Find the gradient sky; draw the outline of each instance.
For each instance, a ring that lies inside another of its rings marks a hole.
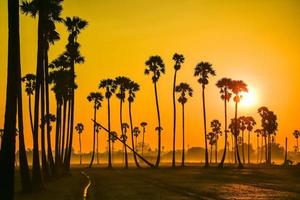
[[[283,144],[285,136],[289,138],[290,150],[295,143],[292,133],[294,129],[300,129],[300,110],[299,106],[300,98],[299,87],[300,64],[299,60],[300,46],[300,4],[299,0],[265,1],[258,0],[248,1],[235,1],[163,0],[128,0],[124,1],[118,0],[97,1],[93,0],[65,0],[63,16],[80,16],[88,21],[89,25],[79,37],[82,53],[86,59],[85,64],[76,66],[78,88],[76,92],[76,111],[75,122],[84,122],[85,130],[83,134],[83,152],[91,151],[92,133],[92,105],[85,99],[90,91],[97,91],[97,87],[100,80],[106,78],[113,78],[119,75],[126,75],[141,85],[141,89],[133,106],[133,118],[136,125],[143,121],[148,121],[146,140],[155,149],[158,135],[153,131],[157,124],[153,84],[150,77],[145,76],[143,72],[145,67],[144,62],[152,55],[161,55],[166,65],[166,74],[159,79],[158,87],[163,131],[162,135],[163,145],[167,149],[171,149],[172,139],[172,81],[174,72],[173,67],[172,55],[176,52],[184,54],[186,61],[178,74],[178,82],[188,82],[194,88],[194,95],[186,105],[186,146],[204,146],[201,99],[201,89],[193,75],[193,70],[196,64],[201,61],[207,61],[212,63],[217,75],[210,79],[210,83],[207,89],[207,103],[208,125],[212,119],[218,119],[223,123],[223,103],[220,99],[218,90],[215,85],[216,81],[223,77],[227,77],[244,80],[257,100],[255,105],[249,106],[240,106],[239,115],[253,115],[257,120],[258,124],[256,128],[260,128],[260,123],[257,108],[263,105],[277,113],[279,125],[277,142]],[[22,74],[35,72],[36,64],[37,40],[37,20],[27,16],[21,15],[20,27],[21,31],[21,52]],[[0,1],[0,79],[0,96],[5,97],[7,61],[7,1]],[[66,40],[66,28],[62,25],[58,25],[58,30],[61,34],[61,40],[51,47],[49,59],[53,59],[63,51]],[[113,97],[112,104],[112,129],[120,132],[119,117],[119,102]],[[28,101],[24,93],[24,113],[27,147],[32,148],[31,133],[29,128],[28,113]],[[181,148],[181,128],[180,107],[178,106],[177,148]],[[106,125],[106,101],[98,113],[99,121]],[[5,103],[5,98],[0,98],[0,125],[3,126],[3,119]],[[104,149],[107,134],[101,131],[100,140],[100,150]],[[229,118],[233,118],[233,104],[231,101],[229,111]],[[78,139],[77,134],[74,141],[74,147],[78,151]],[[124,112],[124,118],[128,123],[127,103]],[[53,101],[51,111],[55,113]],[[122,147],[118,143],[117,148]]]

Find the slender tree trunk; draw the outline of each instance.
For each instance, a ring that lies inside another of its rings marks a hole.
[[[238,104],[236,101],[235,106],[235,135],[236,155],[238,160],[239,166],[237,167],[242,168],[243,168],[243,166],[240,159],[238,146],[237,137],[238,130],[237,121]]]
[[[62,131],[62,135],[61,150],[60,154],[61,162],[62,164],[64,159],[65,145],[66,129],[66,125],[67,109],[67,102],[66,98],[64,98],[63,103],[63,116]]]
[[[271,145],[272,145],[271,141],[270,134],[268,134],[268,164],[272,165],[270,164],[272,164],[271,153]]]
[[[248,153],[247,151],[248,155],[248,163],[250,166],[250,145],[249,147],[250,143],[250,130],[248,133]]]
[[[55,142],[55,163],[56,169],[59,165],[59,161],[60,159],[59,152],[60,140],[59,142],[60,134],[60,121],[61,111],[61,107],[60,105],[61,103],[59,99],[57,99],[56,102],[57,106],[56,104],[56,125]]]
[[[184,104],[182,104],[182,161],[181,166],[184,167],[185,165],[185,118],[184,113],[185,115],[184,111],[185,113],[184,108]]]
[[[265,143],[265,159],[267,165],[268,162],[268,152],[267,141],[267,137],[266,136],[264,137]]]
[[[285,159],[284,164],[287,165],[288,165],[287,159],[287,155],[288,149],[287,151],[288,145],[288,140],[286,136],[285,141]]]
[[[123,102],[124,101],[120,100],[120,121],[121,135],[124,135],[125,134],[122,126],[123,122],[122,112],[123,110]],[[124,146],[124,154],[125,164],[125,168],[128,168],[128,160],[127,153],[127,149],[126,145],[122,145]],[[124,141],[125,143],[127,142],[125,141]]]
[[[96,153],[97,161],[97,165],[99,165],[99,156],[98,145],[99,147],[98,140],[98,133],[96,133]]]
[[[260,163],[262,163],[263,157],[263,146],[264,148],[263,143],[264,140],[262,135],[261,141],[260,154]]]
[[[257,136],[257,163],[259,163],[259,136]]]
[[[144,148],[144,142],[145,130],[143,129],[142,142],[142,154],[143,156]]]
[[[93,145],[92,156],[89,166],[89,168],[91,168],[93,164],[95,151],[95,145],[96,131],[96,125],[94,122],[93,135]],[[95,121],[97,120],[96,115],[96,108],[94,104],[94,121]]]
[[[209,160],[210,164],[212,163],[212,159],[213,153],[212,155],[213,149],[213,145],[211,143],[210,147],[211,145],[210,154],[210,162]]]
[[[175,167],[176,163],[175,153],[176,139],[176,103],[175,94],[176,80],[177,70],[175,70],[173,84],[173,144],[172,161],[172,167]]]
[[[227,142],[227,136],[228,138],[227,131],[227,102],[226,97],[224,101],[225,118],[225,129],[224,127],[225,138],[223,155],[221,161],[219,165],[219,168],[222,168],[224,165],[225,160],[226,156]],[[225,97],[227,96],[227,88],[225,88]]]
[[[159,104],[158,99],[157,88],[157,84],[155,81],[154,84],[155,95],[156,105],[157,110],[158,124],[158,151],[157,158],[156,162],[155,167],[159,167],[160,160],[161,148],[161,124],[160,115]]]
[[[32,108],[31,97],[30,93],[28,96],[29,104],[29,112],[30,122],[32,134],[34,133],[33,121],[32,116],[32,109],[31,111]]]
[[[243,158],[242,156],[243,160],[243,164],[245,164],[245,155],[244,148],[245,150],[244,145],[244,129],[242,132],[242,152]]]
[[[203,111],[204,126],[205,142],[205,167],[209,167],[208,159],[208,155],[207,140],[207,135],[206,120],[206,114],[205,99],[205,87],[206,86],[202,85],[202,95]]]
[[[108,139],[108,168],[112,168],[112,164],[111,151],[111,140],[110,135],[111,131],[110,122],[110,99],[108,99],[108,132],[109,130]]]
[[[80,165],[82,165],[82,151],[81,138],[81,134],[79,134],[79,141],[80,155]]]
[[[216,142],[218,142],[216,139],[215,150],[215,163],[217,163],[218,158],[217,154],[218,154],[217,150],[218,152],[218,143]]]
[[[67,102],[68,106],[67,105],[68,109],[68,112],[67,117],[68,115],[67,119],[68,117],[67,122],[67,130],[66,134],[67,133],[66,143],[65,147],[66,146],[64,154],[64,161],[65,165],[67,163],[68,155],[68,149],[69,145],[70,141],[69,143],[70,138],[69,140],[70,134],[70,121],[71,111],[70,104],[71,106],[70,101],[70,100],[69,98]]]
[[[128,109],[129,107],[129,113],[130,125],[131,135],[132,145],[132,149],[135,151],[134,137],[133,132],[133,123],[132,116],[131,107],[131,103],[130,101],[128,105],[129,105]],[[137,167],[139,168],[140,166],[139,164],[135,153],[133,153],[134,160]]]

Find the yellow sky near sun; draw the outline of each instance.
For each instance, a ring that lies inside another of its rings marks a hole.
[[[279,124],[278,137],[277,141],[283,144],[284,137],[288,136],[291,148],[294,143],[292,136],[292,131],[300,128],[299,121],[300,83],[299,79],[300,69],[299,57],[300,47],[300,2],[296,0],[282,1],[239,1],[231,0],[227,1],[169,0],[160,1],[156,0],[98,1],[87,0],[83,1],[75,0],[65,0],[63,16],[71,16],[76,15],[88,20],[89,26],[82,33],[79,38],[82,53],[86,59],[85,64],[76,66],[78,89],[76,93],[76,113],[75,122],[83,122],[85,126],[85,131],[83,135],[83,151],[90,151],[92,138],[92,106],[87,102],[86,97],[90,91],[96,91],[100,80],[106,78],[113,78],[119,75],[125,75],[136,81],[142,86],[133,106],[134,116],[134,122],[137,126],[142,121],[148,121],[146,140],[155,148],[157,136],[154,130],[157,124],[153,86],[150,77],[146,77],[143,73],[145,67],[144,63],[149,56],[158,54],[162,57],[166,65],[166,74],[161,77],[158,84],[160,106],[162,118],[162,125],[164,129],[162,138],[165,149],[171,149],[172,133],[172,94],[173,66],[172,55],[176,52],[184,54],[186,60],[178,75],[178,82],[187,82],[194,88],[194,95],[186,105],[186,145],[197,146],[204,144],[200,87],[193,75],[194,66],[200,61],[208,61],[212,63],[218,75],[210,79],[210,83],[207,89],[207,104],[208,124],[213,119],[219,119],[223,124],[223,102],[220,100],[218,90],[215,86],[216,81],[223,77],[227,77],[244,80],[255,93],[257,101],[255,106],[242,106],[238,114],[243,115],[254,115],[260,125],[256,111],[259,106],[264,105],[268,107],[278,115]],[[36,61],[37,21],[27,16],[21,15],[21,57],[23,74],[35,71]],[[0,96],[5,97],[7,52],[7,1],[0,1],[0,77]],[[66,40],[66,31],[62,25],[58,25],[58,30],[61,34],[62,39],[50,49],[50,61],[63,51]],[[115,97],[112,101],[112,130],[120,131],[118,105]],[[27,98],[24,98],[24,115],[26,127],[26,145],[32,149],[31,134],[29,128]],[[178,106],[177,142],[176,147],[181,149],[181,130],[180,107]],[[106,101],[98,114],[100,123],[106,124]],[[0,124],[3,124],[5,98],[0,98]],[[102,132],[100,146],[103,151],[106,141],[106,133]],[[127,104],[124,110],[124,120],[128,122]],[[229,109],[229,117],[233,117],[233,102]],[[74,141],[75,149],[78,150],[77,135]],[[56,112],[52,103],[52,113]]]

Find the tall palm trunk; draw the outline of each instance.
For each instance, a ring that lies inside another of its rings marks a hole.
[[[99,164],[99,155],[98,146],[99,148],[98,139],[98,133],[96,133],[96,152],[97,164]]]
[[[218,143],[216,142],[218,142],[216,139],[215,150],[215,163],[217,163],[218,158],[218,154],[217,156],[218,152]]]
[[[208,158],[208,154],[207,139],[207,135],[206,120],[206,114],[205,99],[205,87],[206,86],[202,85],[202,95],[203,111],[204,126],[205,142],[205,167],[209,167]]]
[[[160,160],[161,148],[161,123],[160,116],[159,103],[158,101],[157,86],[155,81],[154,83],[155,96],[156,104],[157,111],[158,123],[158,150],[157,158],[156,162],[155,167],[159,167]]]
[[[242,132],[242,154],[243,158],[242,156],[243,162],[244,165],[245,163],[245,157],[244,148],[245,150],[244,145],[244,129]]]
[[[128,103],[129,107],[127,108],[129,108],[129,112],[130,126],[131,133],[132,147],[133,151],[135,151],[134,137],[133,132],[133,128],[132,115],[131,106],[131,102]],[[137,159],[135,152],[133,152],[133,155],[136,166],[139,168],[140,166]]]
[[[121,135],[125,134],[124,133],[122,125],[123,123],[122,111],[123,109],[123,102],[124,101],[120,100],[120,121]],[[124,145],[124,152],[125,164],[125,168],[128,168],[128,163],[127,148],[125,144]],[[126,142],[127,141],[123,142],[126,143]]]
[[[247,151],[248,155],[248,163],[250,166],[250,145],[249,147],[250,143],[250,131],[248,131],[248,153]]]
[[[227,93],[227,88],[225,88],[225,97],[224,102],[225,118],[225,125],[224,132],[225,134],[224,149],[221,161],[219,165],[219,168],[222,168],[224,165],[225,160],[226,156],[227,142],[227,136],[228,138],[227,131],[227,99],[226,101]]]
[[[263,151],[264,145],[263,147],[263,142],[264,140],[262,135],[261,142],[260,155],[261,155],[260,158],[260,163],[262,163],[263,157]]]
[[[267,142],[267,138],[266,135],[264,139],[265,141],[265,161],[267,165],[268,162],[268,151]]]
[[[176,138],[176,103],[175,94],[176,80],[177,70],[175,70],[173,84],[173,146],[172,163],[172,167],[175,167],[176,160],[175,156],[175,152]]]
[[[95,145],[96,131],[96,125],[94,122],[93,135],[93,147],[91,160],[89,166],[89,168],[91,168],[93,164],[95,151]],[[96,108],[94,105],[94,119],[95,123],[97,121],[96,114]]]
[[[142,154],[143,156],[144,148],[144,139],[145,133],[145,129],[143,129],[142,142]]]
[[[213,149],[213,145],[211,143],[210,148],[211,146],[210,153],[210,158],[209,163],[212,163]]]
[[[61,146],[61,151],[60,153],[61,163],[63,163],[64,154],[65,146],[66,129],[66,125],[67,109],[67,101],[65,97],[63,100],[63,115],[62,130],[62,135],[61,139],[62,137]]]
[[[110,136],[111,132],[110,121],[110,100],[108,97],[108,134],[109,132],[108,137],[108,168],[112,168],[111,148],[111,140]]]
[[[81,134],[79,134],[79,141],[80,155],[80,166],[82,163],[82,151],[81,138]]]
[[[61,123],[60,125],[61,119],[61,103],[59,99],[57,99],[56,117],[56,125],[55,142],[55,165],[57,169],[59,166],[60,156],[59,151],[60,153],[60,129]]]
[[[259,161],[259,136],[257,136],[257,164]]]
[[[30,116],[29,120],[30,118],[30,123],[32,134],[34,133],[34,129],[32,115],[32,109],[31,111],[32,107],[31,98],[31,94],[28,95],[29,107],[29,118]]]
[[[184,104],[182,104],[182,161],[181,166],[184,167],[185,163],[185,123],[184,108]]]
[[[65,153],[64,159],[64,163],[66,163],[68,158],[68,152],[69,142],[70,138],[69,140],[70,133],[69,135],[70,131],[70,120],[71,110],[70,105],[70,101],[68,98],[67,102],[68,106],[68,112],[67,117],[68,115],[67,119],[68,117],[67,122],[67,130],[66,134],[67,132],[66,145],[65,151],[64,155]]]
[[[235,138],[236,154],[239,166],[238,164],[238,166],[239,168],[243,168],[243,166],[240,159],[239,151],[238,146],[237,135],[238,131],[237,120],[238,104],[236,101],[235,106]]]

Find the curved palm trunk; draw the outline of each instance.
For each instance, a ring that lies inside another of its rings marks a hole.
[[[159,167],[160,160],[161,148],[161,122],[160,117],[159,104],[158,100],[157,87],[156,82],[154,82],[155,97],[156,103],[157,112],[158,122],[158,128],[159,126],[158,133],[158,151],[157,158],[156,162],[155,167]]]
[[[133,129],[132,115],[131,108],[131,102],[129,102],[129,111],[130,127],[131,132],[132,148],[134,152],[135,150],[134,140]],[[139,164],[135,153],[133,153],[134,160],[137,167],[139,168],[140,166]]]
[[[225,136],[224,149],[221,161],[219,165],[219,168],[222,168],[224,165],[225,160],[226,156],[227,142],[227,136],[228,138],[227,131],[227,102],[226,98],[225,98],[224,102],[225,118],[225,129],[224,127]],[[227,96],[227,88],[225,88],[225,97],[228,97]]]
[[[124,133],[124,131],[122,126],[123,122],[122,112],[123,108],[123,102],[124,101],[120,100],[120,119],[121,135],[125,134]],[[124,152],[125,164],[125,168],[128,168],[128,163],[127,148],[125,144],[124,145]],[[125,142],[126,144],[126,141]]]
[[[80,155],[80,166],[82,163],[82,151],[81,138],[81,134],[79,134],[79,141]]]
[[[248,163],[250,166],[250,145],[249,147],[250,143],[250,130],[248,133]]]
[[[95,151],[95,145],[96,131],[96,125],[94,122],[93,135],[93,147],[91,160],[89,166],[89,168],[91,168],[93,164]],[[94,105],[94,121],[98,120],[96,118],[96,108]]]
[[[242,154],[243,158],[242,156],[243,162],[244,165],[245,163],[245,157],[244,148],[245,150],[244,145],[244,129],[242,132]]]
[[[112,164],[111,151],[111,140],[110,135],[111,131],[110,122],[110,99],[108,99],[108,133],[109,131],[108,138],[108,168],[112,168]]]
[[[176,137],[176,105],[175,94],[176,80],[177,70],[175,70],[173,84],[173,146],[172,163],[172,167],[175,167],[176,163],[175,153]]]
[[[204,126],[205,142],[205,167],[209,167],[208,158],[208,154],[207,139],[207,135],[206,120],[206,114],[205,99],[205,87],[203,84],[202,89],[202,95],[203,111]]]
[[[184,113],[184,104],[182,104],[182,161],[181,166],[184,167],[185,163],[185,122],[184,118],[185,120]]]
[[[238,104],[236,101],[235,106],[235,134],[236,132],[235,137],[236,154],[237,158],[239,166],[238,164],[238,168],[243,168],[243,166],[241,162],[239,152],[237,138],[238,129],[237,122],[237,116],[238,108]]]

